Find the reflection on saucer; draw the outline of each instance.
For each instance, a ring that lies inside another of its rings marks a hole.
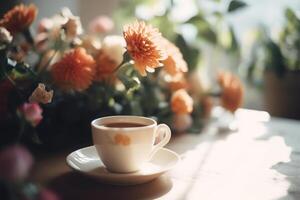
[[[158,177],[175,166],[178,162],[180,160],[178,155],[174,152],[165,148],[158,150],[156,154],[152,158],[149,162],[145,163],[139,171],[132,173],[112,173],[107,170],[98,156],[96,150],[94,146],[90,146],[73,152],[69,155],[68,155],[66,160],[69,166],[75,170],[98,179],[100,181],[106,183],[117,185],[133,185],[148,182]]]

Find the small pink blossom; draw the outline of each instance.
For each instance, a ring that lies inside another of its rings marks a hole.
[[[20,108],[19,110],[26,120],[34,127],[36,127],[41,121],[43,117],[42,116],[42,108],[40,107],[38,103],[24,103]]]
[[[110,31],[114,28],[114,23],[111,19],[110,17],[102,15],[103,16],[99,16],[92,20],[89,25],[89,30],[93,33],[106,33]]]
[[[0,152],[0,179],[3,179],[8,181],[12,181],[12,182],[24,179],[27,175],[33,163],[33,159],[30,153],[23,147],[18,145],[13,145],[15,146],[10,146],[6,148]]]

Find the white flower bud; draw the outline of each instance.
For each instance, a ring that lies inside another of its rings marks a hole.
[[[102,45],[102,49],[105,53],[107,55],[119,65],[123,60],[123,55],[125,51],[125,48],[126,44],[124,38],[120,36],[112,35],[110,36],[106,36],[103,41]]]
[[[0,45],[6,44],[10,44],[11,43],[13,38],[7,29],[3,27],[0,27]]]
[[[66,33],[67,39],[71,39],[71,40],[75,38],[77,36],[81,34],[82,34],[83,31],[81,23],[79,17],[72,16],[74,17],[70,17],[64,26]]]

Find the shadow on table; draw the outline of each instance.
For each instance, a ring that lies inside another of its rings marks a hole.
[[[76,200],[87,199],[91,200],[108,199],[127,199],[131,200],[138,199],[152,199],[157,198],[165,194],[172,189],[172,181],[168,176],[164,175],[148,183],[138,185],[130,186],[119,186],[109,185],[101,183],[96,180],[76,172],[68,172],[56,178],[49,182],[49,187],[55,191],[63,200]]]
[[[272,166],[272,168],[281,174],[285,175],[287,180],[290,185],[286,195],[282,197],[278,200],[300,199],[300,137],[299,130],[299,126],[298,121],[290,122],[291,123],[289,128],[294,131],[285,131],[288,129],[281,129],[285,126],[282,125],[274,126],[274,124],[270,126],[272,128],[266,134],[259,138],[256,139],[261,140],[268,140],[274,136],[278,136],[282,138],[287,146],[290,147],[291,151],[289,156],[290,160],[287,162],[279,162]],[[294,128],[294,122],[296,125]]]

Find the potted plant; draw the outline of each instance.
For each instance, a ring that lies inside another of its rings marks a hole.
[[[265,109],[272,115],[282,117],[300,119],[300,95],[298,91],[300,90],[300,19],[293,11],[293,10],[289,8],[285,10],[285,22],[277,37],[271,37],[266,30],[266,28],[261,29],[259,36],[253,46],[251,58],[248,67],[248,77],[257,78],[260,74],[263,78],[263,84],[264,92],[263,96]]]

